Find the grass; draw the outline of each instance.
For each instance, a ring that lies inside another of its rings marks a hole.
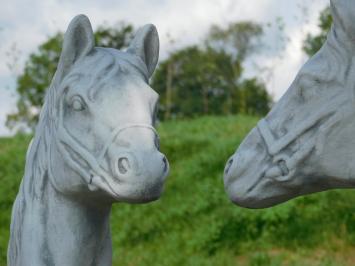
[[[355,193],[351,190],[335,190],[298,198],[276,207],[264,210],[246,210],[233,205],[228,199],[223,189],[222,174],[225,162],[249,131],[257,123],[257,118],[245,116],[233,116],[229,117],[204,117],[192,120],[167,122],[159,126],[163,152],[167,154],[171,167],[171,173],[167,181],[164,194],[160,200],[146,205],[115,204],[111,216],[111,223],[113,243],[113,265],[255,265],[325,265],[334,266],[355,264]],[[7,241],[11,206],[18,189],[24,166],[24,157],[29,140],[28,136],[17,136],[13,138],[0,138],[0,265],[5,265]]]

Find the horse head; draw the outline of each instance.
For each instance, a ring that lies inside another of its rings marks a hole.
[[[312,57],[302,68],[288,90],[265,118],[261,120],[245,139],[235,153],[229,160],[225,168],[224,177],[225,188],[232,201],[238,205],[250,208],[262,208],[272,206],[298,196],[334,188],[344,188],[355,187],[355,167],[353,160],[355,153],[355,50],[355,5],[353,1],[343,0],[333,0],[330,5],[333,18],[333,24],[327,40],[319,52]]]
[[[147,25],[139,29],[128,49],[124,51],[108,48],[95,47],[93,31],[88,18],[82,14],[73,19],[65,33],[63,47],[57,70],[46,98],[45,106],[49,110],[50,131],[51,139],[49,156],[50,162],[50,181],[57,190],[63,193],[85,197],[103,198],[109,201],[146,202],[159,198],[169,169],[167,159],[159,150],[159,138],[154,126],[158,99],[158,95],[147,83],[157,64],[159,51],[159,40],[155,26]]]

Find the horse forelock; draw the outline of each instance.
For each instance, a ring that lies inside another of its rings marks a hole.
[[[61,86],[60,86],[62,90],[78,83],[82,84],[86,87],[88,99],[93,100],[95,93],[120,75],[126,75],[130,73],[140,76],[144,81],[148,82],[148,73],[146,68],[144,68],[145,64],[141,62],[141,59],[137,56],[110,48],[105,48],[97,47],[91,55],[78,62],[63,80]]]

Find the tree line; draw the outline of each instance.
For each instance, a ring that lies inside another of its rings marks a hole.
[[[160,120],[191,117],[203,115],[225,115],[241,113],[262,116],[268,112],[272,102],[272,98],[268,93],[265,85],[258,77],[244,78],[244,64],[248,57],[260,49],[260,40],[264,33],[263,25],[248,21],[230,23],[224,27],[213,24],[201,43],[174,50],[163,60],[159,64],[151,80],[151,85],[160,95],[158,114]],[[38,120],[39,111],[43,103],[45,93],[55,72],[60,55],[63,38],[63,32],[57,32],[38,47],[37,51],[31,54],[26,61],[22,74],[17,77],[16,90],[18,97],[16,112],[8,115],[6,123],[8,127],[18,129],[29,128],[33,130]],[[119,22],[113,25],[104,24],[98,27],[94,33],[97,46],[124,49],[128,46],[136,29],[131,25],[124,22]],[[328,7],[320,15],[319,24],[321,31],[318,35],[307,35],[304,44],[304,51],[309,55],[314,54],[324,41],[331,24],[331,17]]]

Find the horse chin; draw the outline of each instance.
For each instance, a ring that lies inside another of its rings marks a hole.
[[[120,202],[135,203],[146,203],[157,200],[159,199],[163,191],[163,183],[158,183],[160,184],[150,185],[151,186],[138,185],[138,186],[134,184],[130,185],[126,185],[124,189],[120,189],[119,193],[118,191],[119,196],[115,198],[116,200]]]
[[[284,184],[272,179],[264,177],[254,186],[247,186],[238,180],[233,181],[224,187],[231,201],[235,204],[241,207],[253,209],[258,209],[271,207],[280,204],[300,195],[299,189],[290,189],[288,185]]]
[[[134,182],[128,180],[119,183],[117,182],[105,180],[102,177],[96,176],[92,178],[92,183],[88,185],[89,189],[92,191],[103,191],[111,198],[113,202],[141,203],[151,202],[159,199],[162,193],[164,185],[164,178],[160,178],[154,182],[144,182],[144,180],[138,180]]]

